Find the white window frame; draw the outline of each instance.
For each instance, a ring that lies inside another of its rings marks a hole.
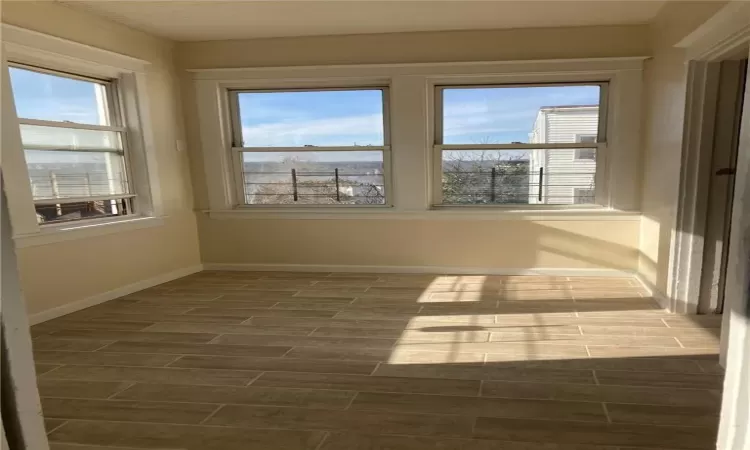
[[[582,158],[580,152],[581,148],[575,150],[574,160],[589,161],[596,161],[597,154],[595,153],[593,158]],[[581,139],[585,137],[592,137],[596,140],[598,140],[597,136],[590,134],[578,134],[574,137],[576,142],[583,142]],[[581,147],[584,148],[592,148],[590,147]]]
[[[391,172],[389,102],[389,90],[387,86],[347,86],[338,87],[261,89],[227,89],[229,111],[231,126],[231,155],[233,178],[236,191],[235,195],[236,207],[265,209],[272,208],[318,208],[378,208],[391,207]],[[244,146],[242,131],[239,102],[239,95],[243,93],[260,93],[311,92],[334,91],[356,91],[358,90],[380,90],[382,95],[383,127],[383,145],[377,146],[334,146],[294,147],[250,147]],[[244,165],[242,155],[246,152],[324,152],[327,151],[381,151],[383,156],[383,180],[385,195],[384,204],[361,205],[343,204],[249,204],[245,203],[244,179],[243,170]]]
[[[378,219],[382,218],[440,220],[592,220],[639,220],[640,192],[639,182],[642,72],[644,58],[639,57],[566,60],[350,65],[205,69],[190,69],[195,89],[197,118],[200,129],[200,148],[208,193],[206,201],[199,200],[198,206],[212,219]],[[571,208],[567,205],[548,205],[499,208],[435,207],[432,193],[436,184],[434,150],[435,87],[440,85],[517,84],[537,84],[587,82],[592,80],[609,83],[607,130],[607,161],[597,182],[602,188],[596,207]],[[237,208],[232,157],[231,115],[229,111],[227,89],[262,89],[346,87],[389,87],[391,166],[390,208]]]
[[[98,196],[43,198],[34,200],[34,205],[52,205],[88,202],[99,200],[116,200],[127,199],[128,213],[122,216],[98,218],[89,218],[66,222],[52,222],[39,225],[44,228],[62,225],[68,226],[78,223],[128,218],[138,214],[137,194],[133,185],[131,167],[129,157],[127,128],[124,123],[122,111],[120,106],[118,80],[114,79],[102,79],[58,71],[45,67],[37,67],[9,60],[9,67],[64,78],[84,81],[100,85],[104,90],[105,105],[98,105],[105,108],[109,125],[87,124],[26,118],[18,117],[18,125],[28,125],[67,129],[74,129],[108,131],[117,133],[121,140],[122,150],[90,149],[67,149],[60,146],[42,146],[24,145],[24,150],[67,151],[90,151],[96,153],[116,153],[122,157],[128,193]]]
[[[147,91],[149,62],[41,33],[2,23],[3,119],[3,135],[2,142],[4,187],[7,193],[14,238],[19,248],[161,225],[164,208],[161,194]],[[20,135],[20,121],[16,114],[9,78],[9,63],[23,65],[99,80],[113,80],[117,90],[117,106],[126,138],[128,174],[133,194],[133,213],[123,216],[49,224],[39,227]]]
[[[589,148],[596,149],[596,165],[595,184],[596,198],[603,200],[605,196],[606,186],[599,181],[604,179],[604,169],[606,165],[606,159],[609,98],[609,82],[600,80],[589,81],[554,82],[544,83],[505,83],[483,84],[442,84],[434,86],[434,118],[433,172],[432,199],[432,207],[437,208],[507,208],[516,209],[520,206],[516,204],[443,204],[442,199],[443,195],[442,184],[443,167],[442,152],[452,150],[555,150]],[[567,86],[599,86],[599,107],[597,137],[595,143],[538,143],[496,144],[443,144],[443,94],[444,90],[460,89],[546,87],[565,87]],[[522,207],[532,209],[595,208],[601,205],[587,205],[575,204],[569,205],[547,204],[536,204],[530,203]]]
[[[573,189],[574,203],[572,204],[579,205],[581,203],[577,203],[577,199],[581,196],[579,193],[581,191],[590,191],[593,189],[585,188],[574,187]],[[595,195],[595,188],[594,191],[594,197]]]

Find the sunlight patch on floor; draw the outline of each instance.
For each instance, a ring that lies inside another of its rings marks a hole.
[[[440,276],[431,281],[424,289],[417,300],[418,303],[435,303],[458,302],[476,302],[481,300],[481,294],[485,288],[485,284],[486,276]],[[434,295],[440,293],[445,295]]]
[[[387,362],[394,365],[423,364],[445,364],[460,363],[485,364],[494,362],[574,360],[583,359],[696,357],[716,355],[719,344],[719,337],[704,329],[690,329],[686,331],[674,331],[669,328],[631,327],[619,328],[628,331],[622,336],[617,328],[594,325],[577,325],[578,321],[586,322],[586,317],[579,317],[577,313],[541,314],[530,313],[511,315],[479,314],[420,316],[411,318],[393,348]],[[639,313],[664,314],[660,311],[627,311],[628,316]],[[615,311],[602,313],[614,320],[619,314]]]

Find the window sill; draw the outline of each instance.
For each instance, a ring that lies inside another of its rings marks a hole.
[[[360,208],[332,210],[329,208],[318,210],[305,209],[271,210],[266,209],[262,210],[241,208],[230,210],[213,210],[203,211],[211,219],[221,220],[244,219],[260,220],[280,219],[331,220],[361,219],[382,220],[512,220],[539,221],[543,220],[564,221],[611,220],[640,220],[641,212],[622,211],[600,208],[576,209],[524,209],[486,208],[450,208],[445,207],[436,209],[412,211],[397,210],[392,208],[388,209]]]
[[[97,222],[61,224],[41,227],[39,232],[14,236],[16,248],[22,248],[40,246],[54,243],[88,238],[118,233],[161,226],[165,223],[162,217],[132,217],[128,218]]]

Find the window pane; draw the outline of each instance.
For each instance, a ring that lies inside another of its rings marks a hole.
[[[17,113],[19,118],[101,125],[108,125],[105,89],[105,85],[98,83],[32,71],[11,66],[10,73],[12,87]]]
[[[443,151],[442,167],[443,173],[443,204],[558,204],[593,203],[593,194],[576,192],[583,189],[593,193],[595,179],[596,165],[595,161],[578,161],[574,159],[576,149],[554,149],[550,150],[485,150]],[[582,203],[578,197],[587,200]]]
[[[325,152],[243,152],[243,172],[245,204],[267,204],[271,205],[286,204],[295,205],[316,204],[385,205],[385,191],[383,171],[383,153],[379,151],[329,151]]]
[[[25,155],[31,183],[32,193],[35,200],[41,199],[115,195],[129,194],[124,159],[120,154],[112,153],[26,150]]]
[[[521,143],[574,143],[578,135],[598,135],[600,91],[599,85],[562,86],[496,87],[484,88],[447,88],[443,90],[443,144],[498,144]]]
[[[40,147],[52,149],[87,150],[123,150],[120,134],[114,131],[92,130],[26,125],[22,124],[20,127],[23,145],[27,147]]]
[[[66,222],[88,219],[111,217],[127,215],[132,213],[131,199],[105,199],[92,201],[71,203],[35,205],[38,223],[43,224]]]
[[[587,148],[583,149],[577,149],[576,152],[576,159],[581,160],[586,160],[595,161],[596,157],[596,149],[590,148]]]
[[[321,91],[262,92],[239,93],[240,122],[242,127],[243,146],[248,147],[356,146],[384,146],[383,115],[383,90],[330,90]]]
[[[595,203],[595,194],[593,189],[577,188],[574,192],[574,204],[591,204]]]

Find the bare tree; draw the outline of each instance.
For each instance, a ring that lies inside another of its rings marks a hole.
[[[254,192],[247,195],[252,198],[251,204],[383,204],[385,200],[383,189],[374,183],[344,179],[340,179],[337,187],[335,178],[317,178],[315,180],[297,181],[297,200],[294,199],[294,188],[292,183],[284,184],[267,184],[258,186]]]
[[[477,204],[510,203],[527,204],[529,200],[529,170],[528,159],[521,155],[510,155],[501,157],[499,151],[489,151],[487,152],[451,152],[450,156],[443,158],[443,199],[444,203],[463,204]],[[491,143],[489,138],[480,139],[480,144]]]

